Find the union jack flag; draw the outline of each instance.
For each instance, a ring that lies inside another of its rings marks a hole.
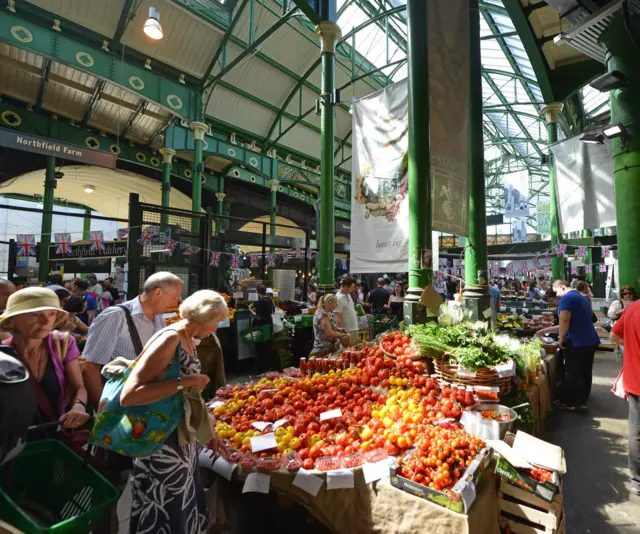
[[[544,275],[547,276],[549,275],[549,271],[550,271],[549,267],[544,267]]]
[[[17,254],[18,256],[27,257],[36,257],[36,246],[35,235],[31,234],[18,234],[16,238]]]
[[[601,252],[602,258],[605,258],[609,253],[611,249],[609,246],[602,246],[601,248]]]
[[[259,266],[258,261],[258,255],[256,254],[251,254],[250,257],[250,268],[256,268]]]
[[[306,251],[306,255],[307,259],[311,260],[313,257],[313,250],[311,248],[307,248]]]
[[[219,266],[221,254],[220,252],[211,252],[209,265],[212,266]]]
[[[129,228],[119,228],[117,231],[117,238],[119,239],[123,239],[127,237],[129,232]]]
[[[586,265],[585,268],[585,273],[587,273],[587,274],[592,272],[592,266],[590,265]]]
[[[137,238],[137,242],[141,245],[143,246],[146,244],[150,244],[153,234],[152,230],[148,228],[140,233],[142,234]]]
[[[513,275],[514,273],[514,266],[511,264],[507,266],[507,274],[509,275]]]
[[[348,270],[347,259],[342,258],[344,259],[341,259],[341,266],[342,270]]]
[[[579,246],[578,248],[577,257],[580,259],[584,259],[586,255],[586,246]]]
[[[282,251],[282,259],[283,263],[288,263],[289,257],[289,252],[287,251]]]
[[[538,258],[534,258],[533,261],[533,263],[534,267],[538,268],[540,267],[540,263]]]
[[[438,271],[436,273],[436,282],[440,283],[441,282],[444,280],[442,272]]]
[[[493,275],[494,277],[498,277],[500,274],[500,267],[498,266],[494,266],[493,269]]]
[[[267,253],[266,255],[267,263],[268,267],[274,267],[276,262],[275,259],[275,254],[271,253]]]
[[[295,257],[296,259],[300,259],[304,257],[303,256],[302,249],[299,247],[298,246],[295,250]]]
[[[528,263],[526,261],[522,261],[524,262],[521,262],[521,266],[522,270],[526,272],[528,269]]]
[[[566,251],[566,244],[557,244],[555,248],[557,257],[562,257],[565,255]]]
[[[548,254],[545,255],[545,260],[547,263],[551,262],[551,256]]]
[[[600,272],[602,273],[606,273],[607,271],[607,265],[605,264],[600,264]]]
[[[103,231],[89,231],[90,250],[104,251],[105,249],[104,239],[103,235]]]
[[[188,247],[183,253],[183,255],[187,256],[191,256],[197,254],[200,249],[196,247]]]
[[[58,255],[72,255],[72,248],[71,237],[70,233],[54,233],[55,245],[55,253]]]
[[[164,250],[165,254],[168,256],[172,256],[174,255],[176,250],[179,243],[179,242],[175,240],[169,239]]]
[[[231,257],[230,264],[229,264],[232,269],[239,269],[240,265],[240,261],[241,261],[238,254],[232,254]]]
[[[571,269],[571,274],[577,274],[578,270],[577,271],[577,266],[572,266]]]
[[[518,270],[517,268],[516,275],[521,276],[523,275],[523,272],[521,268],[519,268]]]

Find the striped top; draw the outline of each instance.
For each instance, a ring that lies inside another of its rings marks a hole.
[[[135,359],[138,355],[135,350],[132,342],[127,324],[125,312],[117,306],[113,306],[106,309],[95,318],[89,329],[88,336],[83,356],[88,361],[100,365],[106,365],[119,356],[131,360]],[[150,340],[154,333],[165,327],[162,314],[156,314],[153,323],[145,316],[140,301],[140,296],[134,299],[123,303],[131,312],[133,322],[136,327],[143,346]]]

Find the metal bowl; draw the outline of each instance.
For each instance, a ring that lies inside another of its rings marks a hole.
[[[509,421],[496,421],[499,427],[499,438],[503,439],[507,432],[509,432],[514,426],[518,416],[515,410],[503,405],[492,403],[484,403],[473,406],[469,410],[473,412],[492,411],[504,412],[509,413],[510,417]]]

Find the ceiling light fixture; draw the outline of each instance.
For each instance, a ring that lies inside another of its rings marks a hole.
[[[92,185],[85,185],[84,188],[84,192],[89,194],[94,192],[95,191],[95,187]]]
[[[628,85],[628,80],[625,74],[614,69],[613,71],[606,73],[592,81],[589,85],[593,88],[601,92],[608,92],[614,89],[618,89]]]
[[[585,133],[579,140],[583,142],[589,144],[597,144],[601,145],[604,144],[604,135],[601,133],[591,132],[593,133]]]
[[[619,137],[625,138],[628,134],[628,130],[624,124],[620,123],[618,124],[614,124],[604,127],[602,131],[603,135],[608,139],[613,139]]]
[[[159,40],[163,38],[163,32],[162,27],[160,23],[160,14],[158,9],[154,7],[149,7],[149,13],[148,18],[145,23],[143,29],[144,33],[150,38],[155,40]]]

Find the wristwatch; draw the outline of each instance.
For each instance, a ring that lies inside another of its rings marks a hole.
[[[181,391],[185,388],[184,387],[181,383],[181,378],[182,377],[178,376],[177,381],[177,391]]]

